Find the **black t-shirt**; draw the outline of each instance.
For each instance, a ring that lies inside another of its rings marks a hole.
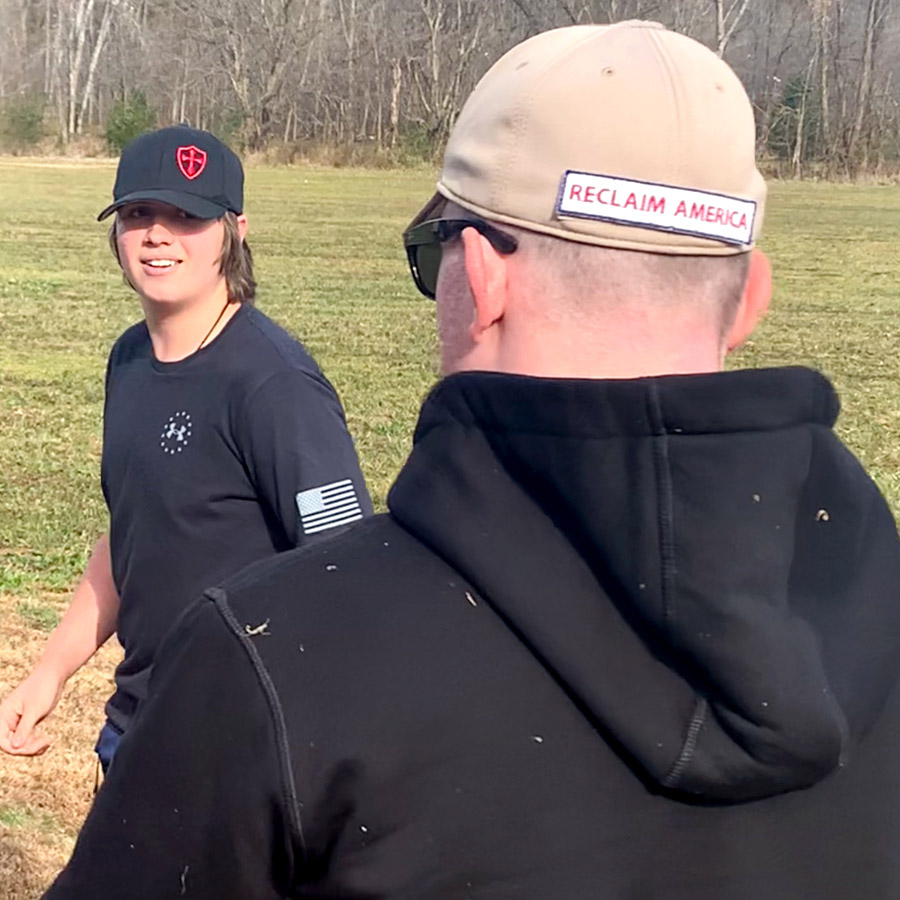
[[[258,559],[334,533],[372,510],[337,394],[299,342],[253,307],[241,307],[213,343],[180,362],[162,363],[155,359],[145,323],[138,323],[123,334],[112,349],[107,374],[101,485],[109,508],[113,576],[121,601],[117,632],[126,654],[116,673],[117,690],[107,707],[107,715],[119,728],[126,728],[138,702],[145,695],[150,666],[159,643],[181,612],[202,590]]]

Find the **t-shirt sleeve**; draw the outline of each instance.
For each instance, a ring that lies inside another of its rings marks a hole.
[[[210,600],[204,600],[187,612],[160,650],[147,700],[120,745],[105,782],[80,833],[71,859],[43,900],[157,900],[184,896],[200,900],[274,900],[290,894],[293,860],[303,852],[297,813],[290,805],[281,775],[278,734],[267,698],[245,648]]]
[[[239,439],[251,479],[262,503],[283,528],[288,546],[297,546],[324,537],[328,537],[373,512],[353,442],[347,428],[342,407],[334,390],[325,378],[299,369],[286,369],[271,376],[245,400]]]

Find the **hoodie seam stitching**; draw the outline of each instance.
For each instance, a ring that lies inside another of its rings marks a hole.
[[[675,568],[674,563],[675,542],[674,537],[672,493],[668,446],[668,436],[665,429],[660,400],[658,386],[651,383],[649,387],[649,412],[654,433],[653,444],[653,454],[656,479],[657,509],[657,519],[659,530],[659,542],[661,565],[661,586],[664,628],[669,629],[674,616],[673,601]]]
[[[221,587],[207,590],[207,596],[213,601],[223,618],[246,652],[268,703],[276,734],[276,742],[282,770],[282,789],[287,796],[290,816],[298,835],[305,863],[307,854],[307,849],[299,807],[295,778],[290,760],[290,748],[285,717],[275,685],[258,651],[250,639],[242,630],[228,601],[227,593]]]
[[[701,730],[706,720],[708,709],[708,703],[704,698],[700,698],[697,703],[680,755],[670,771],[666,776],[663,782],[664,786],[671,789],[677,787],[685,771],[692,760],[695,752]]]
[[[658,384],[651,382],[648,386],[649,414],[654,433],[653,454],[656,479],[657,509],[661,567],[661,586],[664,629],[670,633],[674,618],[675,570],[675,547],[673,497],[668,435],[666,430]],[[667,788],[675,788],[693,758],[700,733],[707,715],[708,705],[704,698],[699,698],[679,755],[663,782]]]

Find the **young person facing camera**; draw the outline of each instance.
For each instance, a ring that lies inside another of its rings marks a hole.
[[[295,339],[254,307],[255,284],[243,205],[243,170],[236,155],[210,133],[176,125],[139,137],[122,152],[112,202],[98,218],[116,214],[109,241],[126,280],[139,296],[145,319],[127,330],[114,345],[107,367],[101,485],[111,514],[109,532],[97,542],[70,607],[31,674],[0,705],[0,749],[15,755],[38,756],[50,743],[36,727],[54,710],[68,678],[116,631],[125,651],[96,751],[105,771],[146,690],[156,649],[174,621],[201,591],[253,561],[336,533],[372,511],[338,396],[312,359]]]

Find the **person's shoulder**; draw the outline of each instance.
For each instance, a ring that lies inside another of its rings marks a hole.
[[[312,579],[319,580],[320,573],[330,574],[337,571],[359,571],[385,559],[387,555],[381,551],[393,549],[394,553],[400,552],[419,542],[398,525],[390,514],[372,516],[343,533],[327,541],[317,542],[269,557],[251,565],[222,583],[221,587],[235,603],[244,602],[244,598],[253,598],[275,586],[302,580],[307,583]],[[337,555],[342,559],[343,570],[334,560]]]
[[[300,342],[263,313],[249,306],[241,316],[239,340],[230,345],[227,367],[233,388],[232,395],[242,414],[254,420],[271,415],[272,410],[297,409],[309,410],[309,404],[324,403],[328,408],[340,409],[340,400],[333,386]]]
[[[113,351],[126,352],[143,347],[150,343],[150,333],[147,329],[147,323],[142,319],[128,327],[120,334],[113,346]]]
[[[286,718],[295,725],[303,720],[305,704],[328,704],[349,690],[357,697],[372,690],[372,703],[384,696],[378,677],[361,685],[354,673],[386,673],[385,661],[408,659],[412,647],[427,676],[433,662],[439,670],[459,637],[487,633],[496,617],[475,586],[421,540],[401,526],[389,513],[362,520],[342,535],[269,558],[207,592],[236,639],[244,645],[261,675],[284,705]],[[298,696],[297,684],[316,686]]]
[[[311,619],[334,614],[342,618],[339,610],[355,604],[359,598],[388,597],[397,607],[406,605],[403,598],[417,598],[428,586],[449,584],[459,578],[447,563],[396,522],[389,513],[367,518],[336,537],[275,555],[252,565],[223,583],[218,590],[239,622],[249,621],[311,624]]]
[[[292,335],[259,309],[251,306],[246,309],[244,316],[244,327],[247,352],[257,356],[259,361],[265,362],[272,372],[280,370],[296,370],[317,378],[321,378],[321,371],[315,361],[298,338]]]
[[[132,360],[137,357],[147,356],[151,348],[148,329],[145,321],[141,320],[124,331],[114,343],[109,355],[110,365],[115,365]]]

